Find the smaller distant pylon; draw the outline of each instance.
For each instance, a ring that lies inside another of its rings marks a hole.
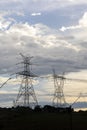
[[[53,72],[54,86],[54,91],[53,104],[54,107],[62,107],[60,108],[65,107],[66,107],[66,103],[63,91],[64,84],[64,80],[65,80],[64,76],[60,76],[56,75],[55,71],[53,68]]]

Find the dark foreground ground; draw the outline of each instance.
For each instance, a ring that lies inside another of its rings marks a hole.
[[[74,112],[67,111],[69,112],[59,111],[61,112],[57,111],[37,110],[35,110],[33,111],[28,108],[14,108],[16,109],[12,108],[8,109],[4,108],[0,108],[0,130],[87,130],[87,111],[81,112],[83,111],[76,112],[72,111]]]

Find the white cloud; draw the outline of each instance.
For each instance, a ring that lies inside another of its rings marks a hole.
[[[79,21],[79,25],[84,26],[82,27],[86,27],[87,25],[87,12],[85,12],[83,16]]]
[[[17,63],[17,59],[16,58],[19,54],[21,52],[26,53],[40,57],[41,57],[41,59],[39,58],[39,59],[41,63],[43,58],[44,60],[44,62],[48,62],[50,59],[50,65],[57,66],[55,67],[60,66],[59,69],[61,71],[65,69],[67,70],[65,71],[73,71],[74,69],[75,68],[71,65],[74,64],[76,64],[76,66],[82,62],[84,61],[85,51],[81,56],[81,52],[83,48],[80,45],[79,47],[79,42],[74,41],[77,40],[79,41],[78,38],[77,32],[75,36],[73,33],[69,33],[68,36],[70,35],[74,37],[68,38],[70,39],[66,38],[55,29],[54,29],[42,24],[37,24],[31,25],[28,23],[18,23],[14,22],[16,23],[12,25],[8,28],[8,30],[6,29],[2,32],[1,30],[0,35],[0,53],[1,55],[0,60],[2,61],[0,65],[1,70],[0,68],[1,73],[8,72],[12,72],[15,70],[8,68],[10,65]],[[45,72],[47,73],[49,71],[47,67],[46,71],[43,70]],[[7,19],[5,25],[9,20],[10,19]],[[75,62],[78,60],[80,62],[78,63]],[[3,18],[5,17],[1,16],[2,19],[5,19]],[[57,61],[60,60],[62,61]],[[63,63],[62,65],[60,64]],[[41,71],[42,71],[42,70],[38,70]],[[74,28],[73,30],[75,30]],[[82,35],[81,33],[80,35]],[[4,55],[4,59],[3,57]],[[70,68],[69,66],[70,64]],[[4,51],[5,50],[7,51]],[[82,68],[82,65],[81,66]]]
[[[78,25],[75,25],[66,27],[62,26],[59,30],[65,32],[63,31],[70,30],[83,29],[86,27],[87,27],[87,12],[85,12],[81,19],[78,21]]]
[[[10,12],[11,11],[0,11],[0,30],[3,30],[1,31],[6,30],[10,27],[11,24],[16,22],[15,19],[14,19],[10,17],[6,17],[12,14],[21,15],[23,16],[23,13],[18,12],[14,11]]]
[[[32,13],[31,16],[40,16],[42,14],[40,13]]]
[[[8,28],[12,22],[11,18],[10,20],[9,18],[7,22],[7,18],[6,20],[3,16],[6,14],[1,14],[0,17],[0,30],[4,30]]]
[[[65,32],[63,31],[70,30],[78,29],[82,26],[80,25],[75,25],[77,26],[72,26],[66,27],[62,26],[59,30]]]

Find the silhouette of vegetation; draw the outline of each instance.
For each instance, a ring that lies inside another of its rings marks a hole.
[[[86,130],[87,128],[87,111],[83,111],[75,112],[71,107],[65,108],[56,108],[52,106],[48,105],[43,106],[45,107],[37,106],[33,109],[32,109],[28,107],[19,107],[13,108],[15,107],[9,108],[0,108],[0,130],[72,130]]]
[[[41,112],[42,110],[41,106],[39,105],[37,105],[34,109],[35,112]]]

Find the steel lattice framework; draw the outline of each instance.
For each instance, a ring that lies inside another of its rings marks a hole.
[[[17,106],[32,107],[36,107],[34,106],[38,105],[37,99],[35,93],[33,86],[33,78],[37,76],[35,75],[31,72],[31,64],[32,66],[31,59],[34,57],[26,57],[22,54],[21,54],[23,61],[24,62],[20,62],[24,65],[24,70],[20,72],[16,73],[22,77],[21,83],[20,87],[19,92],[15,101],[14,100],[14,104],[15,108]]]
[[[53,70],[54,85],[54,91],[53,104],[54,107],[65,107],[67,103],[66,103],[63,91],[64,84],[64,80],[65,80],[62,76],[60,77],[57,76],[54,69]]]

